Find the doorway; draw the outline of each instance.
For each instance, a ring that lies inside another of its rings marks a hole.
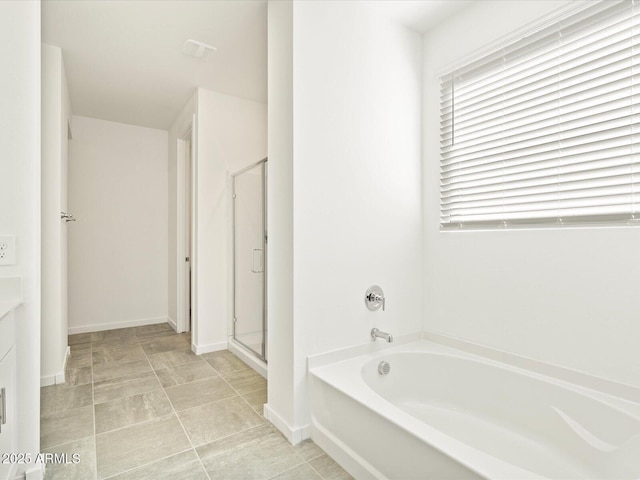
[[[267,362],[267,286],[266,278],[267,262],[267,211],[266,207],[267,191],[267,158],[232,175],[233,225],[233,338],[260,359]]]
[[[195,115],[191,123],[185,129],[183,134],[178,138],[177,145],[177,239],[177,319],[175,327],[177,332],[191,332],[193,340],[197,327],[195,301],[195,270],[197,263],[195,243],[195,189],[195,155],[196,145],[194,135]]]

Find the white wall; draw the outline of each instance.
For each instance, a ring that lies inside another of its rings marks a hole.
[[[175,326],[178,318],[177,310],[178,306],[178,264],[182,265],[182,261],[178,262],[178,234],[177,229],[178,213],[177,209],[178,197],[178,182],[183,172],[178,173],[178,141],[187,133],[193,120],[193,116],[197,111],[197,91],[187,103],[173,123],[169,130],[168,139],[168,250],[168,314],[170,322]]]
[[[640,333],[637,296],[640,265],[636,258],[640,239],[640,228],[600,228],[459,232],[439,232],[439,125],[438,112],[439,90],[436,72],[447,64],[561,6],[564,2],[522,1],[517,2],[485,1],[474,4],[424,37],[424,191],[425,311],[424,328],[525,356],[630,384],[640,387],[640,366],[637,343]]]
[[[306,393],[306,360],[308,355],[370,342],[370,331],[374,326],[397,335],[420,331],[421,327],[422,257],[421,224],[421,46],[420,35],[379,16],[366,1],[342,2],[293,2],[293,333],[286,332],[281,340],[270,334],[269,352],[277,351],[282,341],[293,341],[293,367],[279,366],[287,371],[292,368],[293,412],[287,413],[288,404],[279,405],[277,396],[269,395],[269,407],[288,420],[293,431],[298,433],[309,421]],[[374,283],[383,287],[387,301],[386,311],[369,312],[364,305],[365,290]],[[283,170],[287,160],[289,139],[284,131],[278,139]],[[281,116],[287,118],[286,78],[280,85]],[[270,267],[279,262],[272,248],[269,259]],[[287,235],[288,219],[283,217],[281,235]],[[283,40],[283,68],[286,69],[287,44]],[[270,310],[270,325],[279,321]],[[279,178],[286,186],[287,176],[283,171]],[[270,223],[271,238],[278,234]],[[290,211],[284,196],[282,204]],[[275,373],[271,362],[269,376]],[[280,307],[287,309],[284,298]]]
[[[265,104],[238,98],[202,89],[198,89],[198,100],[196,161],[197,181],[195,186],[197,223],[195,235],[196,239],[196,255],[195,275],[197,310],[197,323],[194,329],[194,343],[197,353],[226,347],[228,337],[231,333],[232,298],[231,281],[231,235],[230,174],[267,156],[267,109]]]
[[[67,232],[68,224],[60,219],[60,212],[67,209],[67,178],[68,122],[71,116],[71,110],[61,48],[42,44],[42,198],[41,202],[42,220],[42,331],[41,376],[43,385],[64,382],[64,365],[67,347],[67,257]]]
[[[15,311],[17,344],[17,404],[19,425],[17,451],[34,455],[39,451],[40,333],[40,180],[41,176],[40,125],[40,2],[5,1],[0,3],[0,57],[3,73],[0,77],[0,120],[0,146],[2,153],[0,161],[0,201],[4,208],[0,208],[0,232],[16,235],[16,265],[0,267],[0,277],[23,276],[24,304]],[[18,473],[39,468],[32,465],[18,465]]]
[[[198,179],[194,187],[195,203],[194,214],[196,218],[195,247],[193,253],[193,284],[195,304],[192,308],[193,325],[192,348],[197,354],[226,348],[231,329],[232,300],[231,279],[231,235],[230,174],[265,157],[267,153],[266,105],[199,88],[174,122],[169,133],[169,258],[169,315],[173,322],[177,321],[178,291],[182,288],[178,283],[178,237],[183,235],[178,226],[176,205],[180,189],[181,173],[177,171],[181,167],[177,157],[177,143],[192,122],[192,115],[196,114],[196,162],[194,166]]]
[[[76,333],[167,321],[168,190],[168,132],[164,131],[78,116],[73,116],[73,138],[69,144],[69,209],[78,220],[69,226],[69,332]]]
[[[289,1],[268,1],[268,152],[269,162],[268,185],[268,240],[267,297],[269,334],[268,339],[269,364],[268,371],[268,401],[265,412],[282,420],[284,424],[278,426],[283,431],[294,426],[294,400],[293,385],[294,377],[293,272],[293,37],[293,3]]]

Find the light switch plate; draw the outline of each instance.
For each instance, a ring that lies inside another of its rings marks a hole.
[[[15,265],[16,261],[15,235],[0,235],[0,265]]]

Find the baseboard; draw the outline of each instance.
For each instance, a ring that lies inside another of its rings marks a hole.
[[[264,417],[278,429],[292,445],[296,445],[307,438],[311,438],[311,425],[306,425],[298,427],[290,427],[287,422],[270,407],[268,403],[264,405]]]
[[[152,318],[132,320],[120,322],[87,325],[76,327],[69,327],[68,332],[69,335],[83,333],[102,331],[114,329],[125,328],[140,326],[163,323],[168,323],[169,321],[168,317],[160,317],[156,318]]]
[[[221,341],[223,342],[218,342],[211,344],[204,345],[200,345],[192,344],[191,349],[196,355],[200,355],[206,353],[223,350],[227,350],[227,341]]]
[[[176,321],[174,321],[170,316],[169,318],[168,316],[167,321],[172,328],[173,330],[177,332],[177,325]]]
[[[70,345],[66,347],[65,356],[63,362],[63,371],[66,371],[68,359],[69,359],[71,353],[70,349]]]
[[[63,366],[62,371],[55,374],[41,377],[40,383],[41,387],[63,384],[66,382],[66,377],[65,375],[67,362],[69,358],[70,354],[70,348],[71,347],[67,346],[63,362]]]
[[[14,480],[43,480],[45,471],[45,465],[42,463],[38,463],[32,468],[28,470],[24,473],[18,474],[14,477]]]

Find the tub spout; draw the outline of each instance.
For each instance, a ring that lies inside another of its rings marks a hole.
[[[389,343],[393,342],[393,338],[391,334],[389,333],[383,332],[376,328],[371,329],[371,337],[374,342],[377,338],[381,338],[385,340]]]

